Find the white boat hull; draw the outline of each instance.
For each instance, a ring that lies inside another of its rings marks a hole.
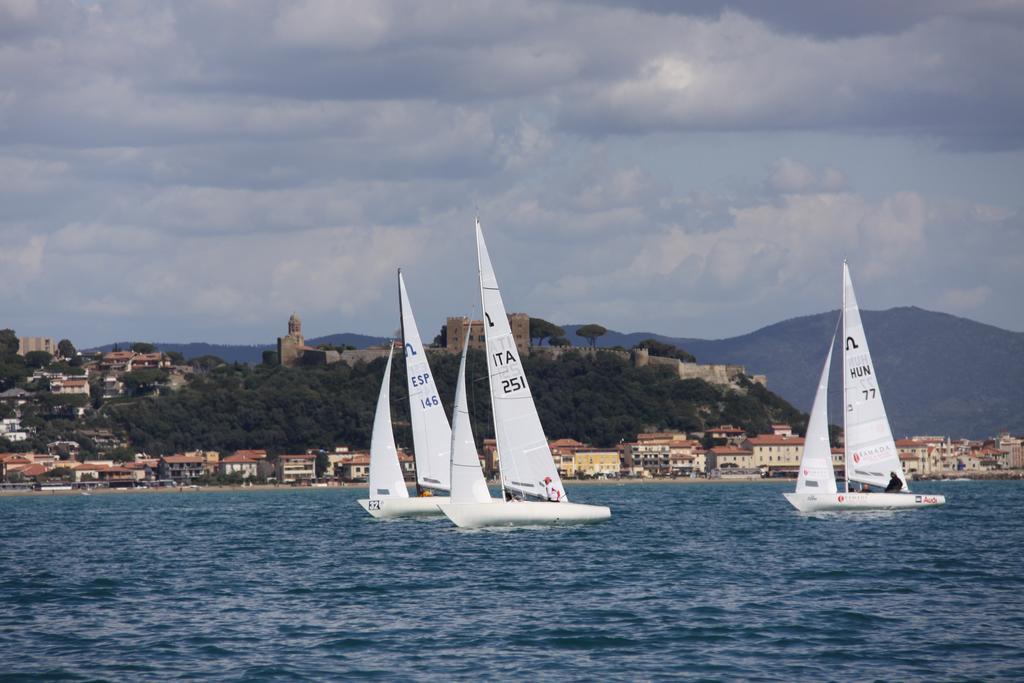
[[[424,497],[361,499],[357,500],[362,508],[375,518],[380,519],[415,517],[438,517],[443,516],[439,508],[439,504],[447,504],[451,499],[447,496],[428,496]]]
[[[534,526],[566,525],[588,523],[595,523],[607,520],[611,517],[610,507],[570,503],[526,502],[521,501],[515,502],[495,501],[488,503],[475,503],[443,504],[438,507],[455,524],[461,528]]]
[[[887,510],[914,509],[944,505],[945,497],[941,495],[910,493],[877,493],[843,492],[823,494],[819,493],[783,493],[783,496],[799,511],[808,512],[855,510]]]

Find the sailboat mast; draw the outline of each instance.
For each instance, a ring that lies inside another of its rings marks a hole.
[[[841,407],[843,414],[844,469],[845,491],[850,492],[849,454],[847,424],[847,393],[846,386],[848,373],[846,349],[847,340],[846,289],[846,277],[847,263],[845,258],[843,263],[842,292],[842,307],[841,314],[843,330],[841,349],[843,362],[842,402]]]
[[[400,317],[400,331],[402,339],[403,358],[407,363],[408,359],[406,349],[406,338],[404,324],[404,314],[401,291],[402,287],[402,279],[401,268],[397,268],[398,290],[399,305]],[[416,495],[419,496],[423,493],[420,485],[414,457],[413,461],[414,477],[416,484]],[[408,370],[405,371],[408,375]]]
[[[492,419],[496,440],[496,446],[495,451],[498,456],[498,472],[499,482],[501,489],[501,500],[506,501],[506,492],[502,470],[503,470],[502,455],[497,448],[497,426],[495,422],[494,409],[494,396],[490,392],[490,376],[488,376],[488,390],[491,399]],[[480,294],[482,320],[486,320],[486,313],[484,291],[482,277],[482,265],[480,259],[480,248],[479,239],[480,231],[479,218],[475,218],[475,231],[477,243],[478,269],[478,283]],[[466,332],[468,345],[468,337],[472,329],[472,320],[469,320]],[[490,371],[489,366],[485,362],[485,368],[489,375]],[[485,340],[485,357],[487,352]],[[486,328],[484,334],[486,341]]]

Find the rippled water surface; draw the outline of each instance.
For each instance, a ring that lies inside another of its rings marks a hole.
[[[938,510],[805,516],[792,510],[780,494],[790,486],[763,484],[569,486],[573,500],[611,505],[611,522],[585,527],[459,531],[443,520],[376,522],[358,507],[358,490],[299,490],[0,498],[0,674],[32,674],[35,678],[139,680],[170,679],[286,680],[309,679],[463,679],[626,680],[671,678],[789,680],[901,680],[1024,679],[1024,482],[919,483],[918,489],[947,494],[950,503]]]

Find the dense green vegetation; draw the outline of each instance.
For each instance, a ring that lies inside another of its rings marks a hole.
[[[134,447],[155,454],[198,448],[228,451],[244,448],[266,448],[274,453],[295,452],[344,444],[357,448],[367,448],[384,360],[366,364],[289,368],[265,366],[223,365],[193,379],[187,387],[172,395],[110,404],[103,409],[112,426],[128,434]],[[558,360],[534,357],[523,360],[545,429],[550,438],[568,437],[606,447],[635,437],[638,431],[669,429],[693,430],[727,421],[754,433],[768,431],[772,422],[786,421],[801,429],[806,417],[759,385],[751,385],[742,391],[714,386],[699,380],[680,381],[668,370],[652,367],[636,369],[614,354],[600,352],[592,356],[572,352]],[[476,439],[493,438],[483,353],[471,351],[468,362],[468,393]],[[397,443],[411,446],[403,358],[396,357],[392,374],[391,403]],[[451,406],[459,356],[435,353],[430,360],[444,405]]]

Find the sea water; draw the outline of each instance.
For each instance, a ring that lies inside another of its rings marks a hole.
[[[594,526],[460,531],[444,520],[374,521],[355,502],[364,491],[330,489],[0,498],[0,675],[77,680],[529,679],[546,680],[728,679],[767,680],[1024,680],[1024,482],[920,482],[915,488],[948,496],[945,508],[900,512],[837,513],[810,516],[794,511],[781,496],[791,484],[684,484],[569,485],[572,500],[607,505],[614,511],[611,521]]]

